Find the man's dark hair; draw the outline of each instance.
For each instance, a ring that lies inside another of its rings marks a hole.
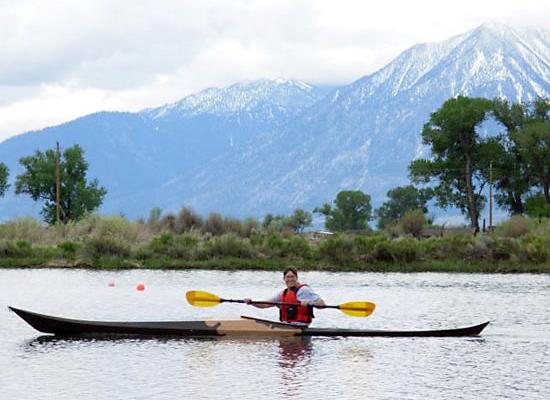
[[[293,274],[297,277],[298,277],[298,273],[296,268],[292,267],[288,267],[284,270],[283,274],[283,278],[289,272],[293,272]]]

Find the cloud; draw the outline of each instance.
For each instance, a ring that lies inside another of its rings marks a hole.
[[[16,133],[66,121],[79,113],[108,109],[135,110],[174,101],[207,87],[229,85],[235,81],[284,76],[319,84],[345,84],[375,71],[408,47],[418,42],[438,41],[473,28],[488,20],[498,19],[515,24],[537,21],[546,29],[550,25],[548,5],[542,0],[506,0],[492,1],[464,0],[457,4],[433,0],[368,2],[356,0],[331,1],[327,0],[160,0],[156,1],[64,0],[0,0],[0,123],[0,140]]]

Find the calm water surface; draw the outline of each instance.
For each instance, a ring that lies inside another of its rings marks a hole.
[[[464,326],[492,320],[480,338],[393,338],[185,339],[60,340],[42,336],[5,308],[10,305],[45,313],[83,319],[120,320],[183,320],[238,316],[243,314],[276,319],[276,309],[259,310],[246,305],[224,304],[210,308],[196,308],[185,303],[184,292],[190,289],[206,290],[227,298],[268,298],[283,285],[281,274],[268,272],[150,271],[105,272],[48,270],[0,270],[0,399],[182,399],[193,398],[216,399],[322,399],[338,397],[344,399],[550,399],[550,275],[395,274],[303,272],[300,281],[309,283],[330,305],[355,300],[370,300],[377,304],[377,311],[369,318],[353,318],[334,310],[319,310],[313,326],[322,327],[397,329],[421,329]],[[134,289],[139,282],[145,284],[146,290],[140,293]]]

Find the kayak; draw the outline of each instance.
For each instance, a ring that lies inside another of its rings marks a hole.
[[[481,324],[462,328],[429,330],[368,330],[325,328],[314,328],[304,327],[252,317],[242,316],[238,319],[223,319],[196,321],[170,321],[136,322],[95,321],[71,319],[41,314],[12,307],[7,307],[34,328],[40,332],[62,336],[178,336],[183,337],[216,336],[296,336],[349,337],[374,337],[378,336],[399,337],[442,337],[477,336],[490,322],[485,322]]]

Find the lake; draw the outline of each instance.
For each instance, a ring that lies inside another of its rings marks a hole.
[[[192,289],[205,290],[227,298],[267,299],[283,287],[282,272],[169,271],[137,270],[117,272],[47,269],[0,269],[0,399],[178,399],[193,398],[216,399],[319,399],[339,397],[343,399],[475,399],[550,399],[550,275],[522,275],[362,273],[303,272],[299,281],[310,284],[330,305],[355,300],[368,300],[377,304],[377,310],[368,318],[354,318],[335,310],[318,310],[312,326],[366,329],[420,329],[457,327],[492,321],[479,338],[299,338],[275,339],[264,338],[68,340],[45,337],[7,310],[8,305],[48,314],[83,319],[114,320],[184,320],[237,317],[247,315],[276,320],[277,309],[259,309],[239,304],[223,304],[209,308],[194,308],[185,301],[185,291]],[[145,291],[135,290],[138,283],[145,284]]]

